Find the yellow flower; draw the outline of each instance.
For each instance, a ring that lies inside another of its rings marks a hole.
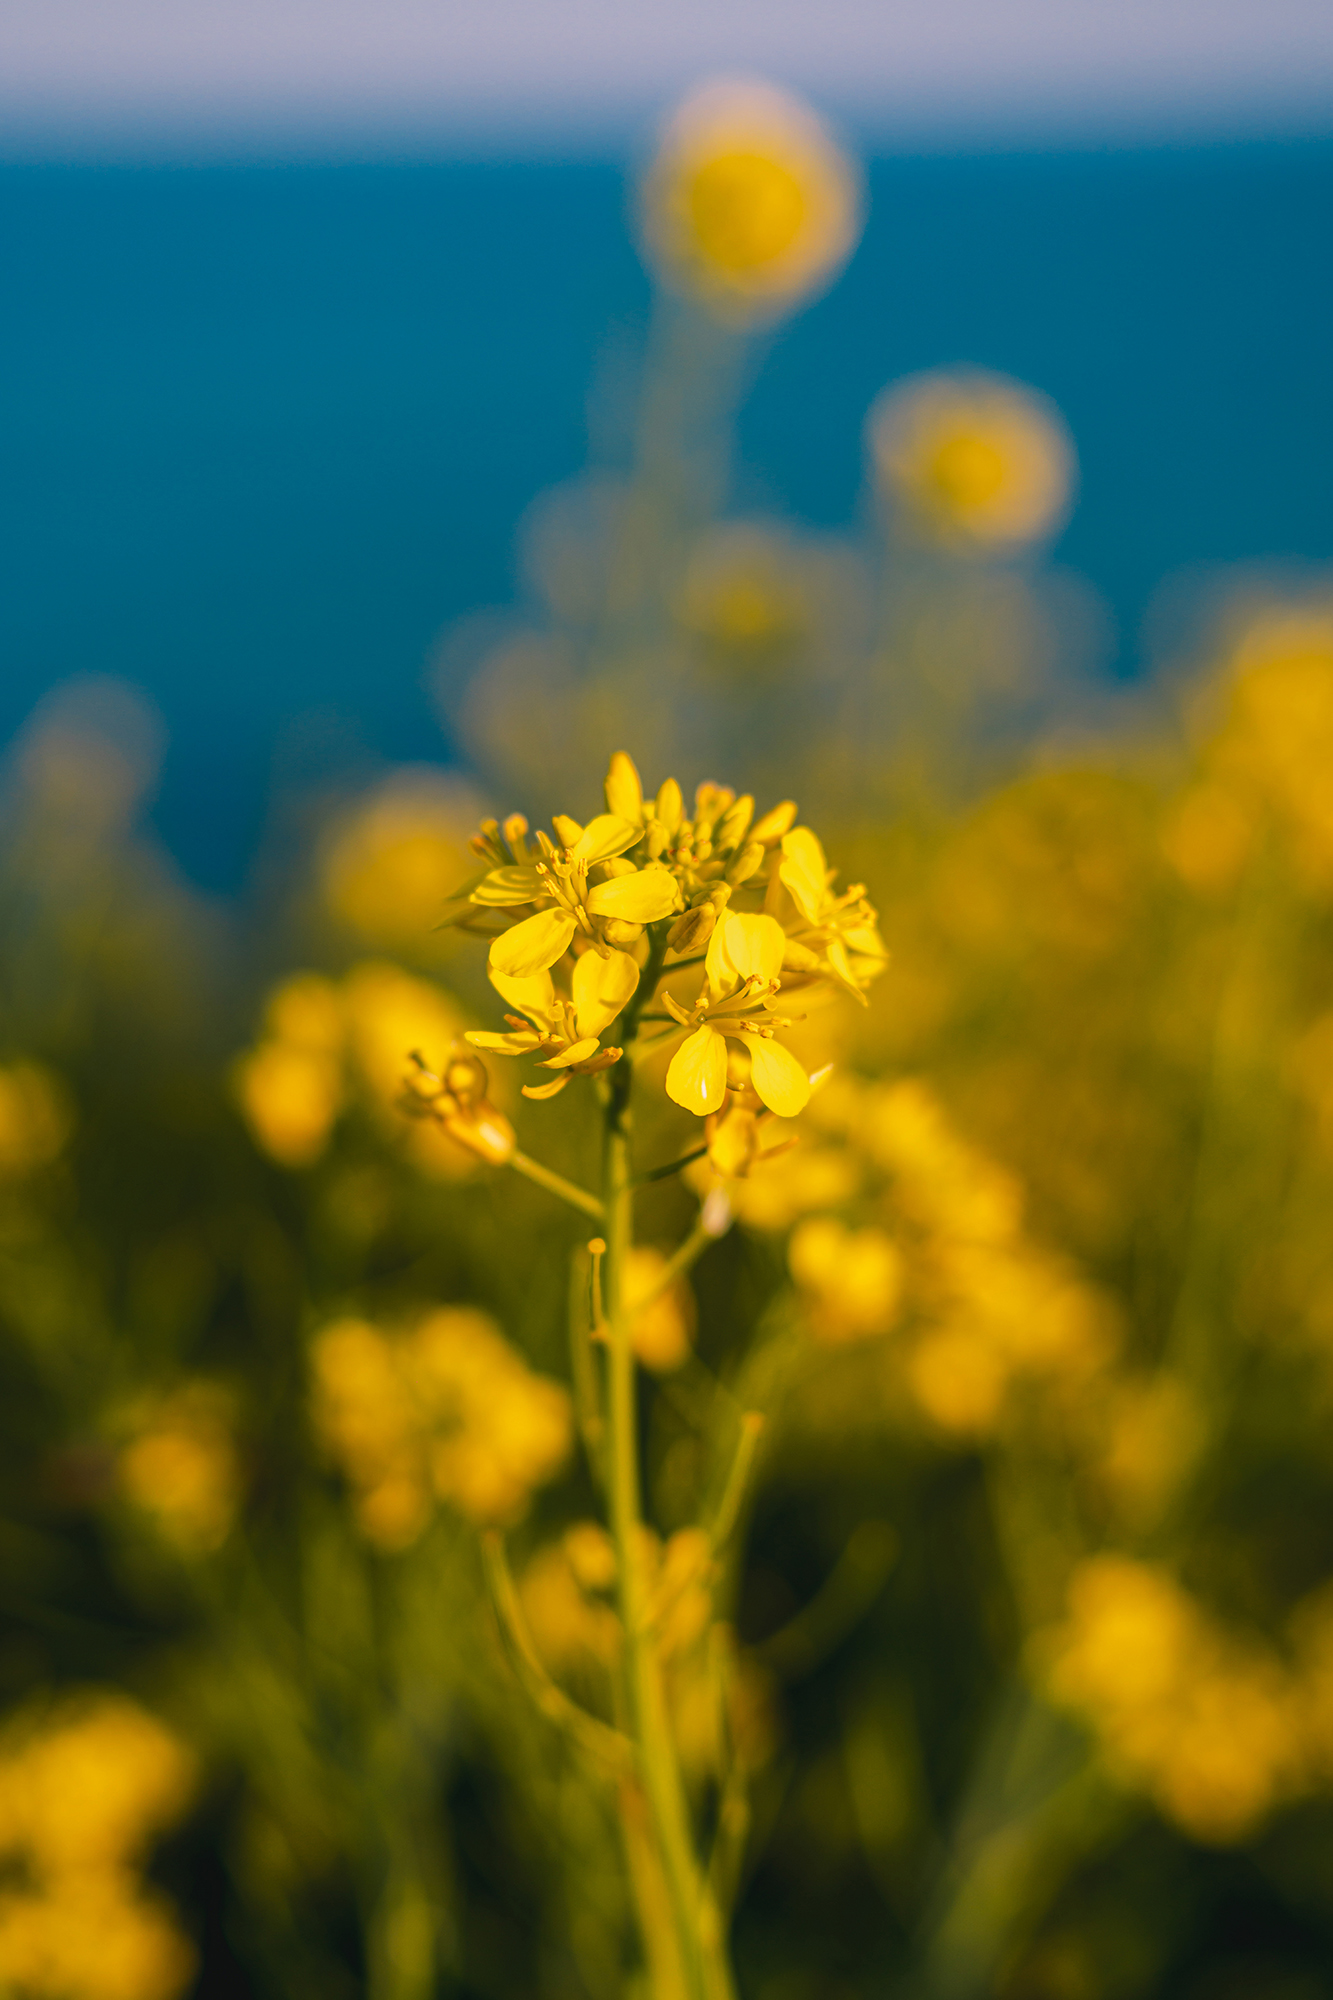
[[[903,1286],[902,1254],[889,1236],[874,1226],[851,1230],[832,1216],[805,1219],[792,1234],[788,1255],[792,1274],[807,1299],[811,1327],[817,1337],[830,1343],[847,1342],[886,1332],[897,1318]]]
[[[49,1164],[60,1155],[72,1129],[73,1115],[65,1088],[53,1074],[35,1063],[21,1062],[0,1070],[0,1175],[17,1177]]]
[[[464,857],[473,808],[459,787],[428,769],[403,771],[362,802],[336,829],[322,866],[322,889],[327,906],[339,920],[375,946],[423,951],[438,937],[434,929]]]
[[[727,1053],[724,1036],[736,1036],[751,1056],[751,1087],[767,1108],[784,1117],[796,1116],[808,1100],[811,1087],[806,1073],[789,1050],[775,1040],[772,1002],[778,990],[786,941],[781,925],[769,915],[726,914],[714,929],[707,951],[705,984],[693,1010],[686,1012],[668,994],[665,1004],[682,1025],[695,1029],[674,1055],[666,1076],[666,1091],[673,1101],[700,1116],[720,1111],[727,1087]]]
[[[1067,518],[1076,470],[1072,444],[1060,413],[1046,398],[1001,376],[978,371],[924,374],[891,387],[877,400],[867,421],[876,475],[891,506],[914,534],[964,552],[985,552],[1017,547],[1054,533]]]
[[[783,964],[789,973],[809,972],[832,979],[864,1005],[866,988],[884,969],[888,956],[878,933],[876,912],[867,900],[864,885],[856,884],[836,895],[821,843],[810,829],[796,826],[783,835],[776,885],[771,882],[768,906],[781,916],[786,939]]]
[[[225,1393],[212,1383],[194,1382],[143,1415],[136,1434],[120,1453],[117,1471],[120,1488],[131,1505],[154,1520],[163,1536],[188,1554],[208,1552],[220,1546],[230,1532],[240,1497],[240,1472],[232,1430],[230,1402]]]
[[[823,291],[849,256],[861,228],[858,189],[849,163],[812,112],[786,93],[755,81],[706,84],[685,101],[668,125],[641,193],[643,235],[652,259],[670,283],[703,301],[720,318],[743,322],[775,317]]]
[[[492,970],[491,980],[497,991],[519,1011],[507,1017],[515,1029],[509,1035],[469,1030],[465,1040],[487,1051],[511,1056],[540,1055],[544,1067],[564,1072],[549,1085],[523,1088],[525,1096],[547,1098],[553,1096],[567,1084],[570,1072],[592,1075],[618,1061],[621,1050],[601,1047],[598,1036],[625,1007],[639,985],[639,967],[627,954],[616,952],[603,958],[591,949],[578,958],[573,969],[571,998],[559,995],[547,969],[529,978],[508,978]]]
[[[279,1164],[293,1169],[310,1165],[322,1155],[344,1098],[341,1061],[327,1052],[275,1040],[265,1041],[238,1062],[233,1074],[242,1112],[255,1141]]]

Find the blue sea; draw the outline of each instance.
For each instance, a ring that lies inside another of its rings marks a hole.
[[[5,165],[0,176],[0,734],[12,733],[47,686],[80,671],[114,672],[148,691],[171,733],[155,818],[186,870],[222,890],[242,879],[272,782],[297,743],[328,742],[331,757],[448,757],[423,681],[438,635],[462,613],[515,598],[515,525],[535,494],[588,462],[590,388],[642,342],[651,302],[627,229],[624,175],[611,163],[158,166]],[[1081,453],[1082,494],[1056,559],[1089,577],[1114,616],[1117,673],[1141,670],[1146,617],[1162,582],[1205,565],[1327,563],[1333,555],[1333,143],[878,159],[870,164],[868,232],[839,286],[773,338],[742,416],[737,504],[831,528],[853,522],[862,504],[861,419],[884,382],[922,366],[974,362],[1038,385],[1064,409]]]

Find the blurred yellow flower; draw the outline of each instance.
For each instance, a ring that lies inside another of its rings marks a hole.
[[[746,524],[732,524],[718,530],[697,548],[688,565],[681,595],[680,622],[696,636],[710,665],[739,672],[761,672],[785,665],[807,638],[812,609],[792,543],[776,531]]]
[[[234,1439],[230,1397],[217,1384],[194,1381],[156,1405],[135,1414],[134,1434],[118,1455],[117,1476],[121,1492],[132,1506],[153,1520],[163,1537],[188,1554],[206,1553],[220,1546],[230,1532],[240,1498],[240,1471]]]
[[[238,1060],[234,1073],[241,1109],[254,1139],[278,1164],[295,1169],[311,1165],[323,1152],[345,1096],[341,1063],[331,1053],[271,1039]]]
[[[1115,1554],[1089,1558],[1077,1567],[1069,1585],[1069,1622],[1050,1640],[1049,1686],[1057,1699],[1084,1712],[1102,1739],[1109,1763],[1122,1780],[1148,1789],[1162,1810],[1197,1839],[1223,1844],[1244,1838],[1303,1781],[1305,1760],[1299,1692],[1277,1660],[1229,1638],[1164,1570]]]
[[[1206,764],[1238,796],[1234,815],[1244,822],[1254,805],[1262,802],[1288,832],[1296,861],[1308,885],[1326,891],[1333,878],[1333,802],[1327,777],[1333,755],[1333,611],[1290,607],[1256,617],[1243,630],[1232,654],[1229,708],[1219,733],[1205,748]]]
[[[467,841],[476,812],[474,801],[458,784],[429,769],[408,768],[359,803],[335,829],[323,861],[321,890],[332,914],[371,945],[407,950],[415,955],[449,949],[449,937],[434,930],[467,860]]]
[[[554,1478],[565,1462],[573,1436],[569,1396],[560,1384],[533,1374],[487,1316],[468,1307],[437,1308],[406,1334],[391,1336],[362,1321],[341,1321],[325,1329],[312,1345],[316,1431],[352,1486],[357,1519],[368,1539],[388,1549],[405,1547],[421,1535],[437,1497],[477,1523],[508,1523],[524,1513],[532,1490]]]
[[[662,1285],[668,1259],[658,1250],[643,1245],[630,1249],[624,1276],[625,1303],[630,1315],[631,1341],[639,1363],[656,1373],[668,1373],[681,1366],[691,1353],[694,1325],[694,1299],[687,1280],[681,1279]]]
[[[21,1062],[0,1069],[0,1177],[17,1177],[49,1164],[60,1155],[73,1128],[73,1111],[66,1090],[58,1078],[42,1066],[29,1062]]]
[[[177,1820],[188,1805],[195,1782],[195,1760],[169,1731],[122,1694],[90,1691],[17,1718],[0,1747],[0,1860],[7,1880],[0,1894],[0,1987],[33,2000],[175,2000],[194,1971],[194,1954],[162,1899],[146,1889],[139,1874],[152,1838]]]
[[[895,1242],[877,1226],[849,1230],[836,1217],[820,1216],[803,1220],[793,1232],[788,1252],[791,1272],[806,1299],[811,1328],[818,1338],[834,1344],[888,1332],[897,1317],[903,1286],[903,1259]]]
[[[706,84],[684,101],[668,124],[641,191],[642,230],[650,256],[668,282],[703,301],[718,317],[742,323],[779,315],[824,290],[849,257],[860,231],[859,187],[849,162],[812,111],[784,92],[762,83],[739,80]]]
[[[1071,505],[1076,466],[1072,442],[1058,409],[1038,393],[1003,377],[980,371],[928,373],[891,386],[875,401],[867,422],[875,475],[895,517],[914,535],[961,552],[1004,552],[1049,536],[1062,526]]]

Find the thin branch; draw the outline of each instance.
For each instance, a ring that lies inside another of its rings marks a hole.
[[[705,1144],[700,1146],[669,1164],[650,1170],[635,1177],[634,1185],[639,1186],[666,1179],[679,1172],[707,1154],[709,1147]]]
[[[787,1680],[801,1677],[827,1658],[865,1615],[878,1594],[896,1558],[898,1543],[894,1530],[884,1521],[868,1520],[858,1524],[826,1580],[800,1612],[784,1626],[752,1649],[763,1663]]]
[[[591,1270],[585,1268],[583,1250],[576,1251],[571,1262],[569,1298],[569,1327],[572,1377],[579,1428],[591,1470],[600,1483],[605,1483],[604,1449],[605,1427],[597,1369],[590,1337],[590,1327],[600,1321],[599,1257],[604,1249],[601,1238],[594,1238],[588,1247],[591,1252]]]
[[[509,1641],[518,1673],[536,1706],[550,1720],[571,1734],[588,1754],[620,1776],[632,1771],[637,1761],[629,1739],[576,1704],[554,1683],[538,1654],[520,1607],[501,1534],[493,1529],[481,1535],[481,1545],[487,1577],[499,1622]]]
[[[747,1411],[741,1418],[740,1433],[734,1458],[710,1528],[710,1538],[715,1551],[720,1551],[728,1541],[737,1523],[757,1456],[759,1440],[765,1425],[765,1417],[757,1411]]]
[[[507,1164],[535,1183],[598,1221],[604,1220],[604,1206],[596,1197],[516,1149],[509,1157]]]

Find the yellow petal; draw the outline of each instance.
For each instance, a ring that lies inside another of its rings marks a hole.
[[[779,870],[780,879],[790,892],[803,914],[813,922],[820,914],[827,894],[828,870],[821,844],[809,828],[796,828],[783,835],[781,844],[784,857]]]
[[[604,787],[608,813],[639,823],[643,820],[643,793],[639,772],[627,752],[617,751],[612,755]]]
[[[555,990],[549,971],[544,970],[530,977],[516,978],[497,973],[492,967],[490,974],[491,983],[506,1003],[517,1011],[542,1019],[550,1016],[555,1006]]]
[[[617,918],[636,923],[650,923],[666,917],[680,906],[680,897],[675,878],[663,868],[647,868],[595,885],[588,893],[587,906],[592,915]]]
[[[779,1117],[794,1117],[804,1108],[812,1092],[807,1073],[789,1050],[775,1040],[763,1037],[745,1035],[740,1038],[751,1053],[751,1084],[764,1104]]]
[[[659,789],[655,803],[657,820],[673,834],[680,826],[684,816],[684,802],[680,786],[674,778],[668,778]]]
[[[500,906],[518,904],[533,901],[544,893],[544,885],[534,866],[512,866],[493,870],[472,889],[469,899],[472,903],[487,906]]]
[[[765,815],[749,829],[750,840],[767,846],[774,843],[788,832],[796,818],[797,806],[793,801],[784,801]]]
[[[782,969],[786,940],[780,924],[771,915],[728,913],[719,926],[723,936],[723,951],[739,978],[760,977],[766,979],[777,979]]]
[[[542,1038],[534,1031],[506,1034],[481,1031],[469,1031],[465,1038],[471,1044],[492,1052],[515,1056],[527,1054],[542,1045]]]
[[[571,984],[577,1024],[580,1035],[597,1036],[622,1010],[637,988],[639,981],[639,967],[626,953],[616,951],[604,960],[596,951],[587,951],[576,963]]]
[[[571,848],[571,858],[593,863],[620,855],[640,839],[643,828],[636,822],[612,812],[597,816],[587,824]]]
[[[575,1042],[559,1054],[548,1059],[541,1066],[553,1068],[563,1068],[585,1060],[597,1052],[599,1046],[597,1037],[593,1035]]]
[[[540,1101],[551,1099],[564,1089],[570,1080],[569,1073],[558,1076],[552,1083],[539,1086],[522,1085],[522,1094],[527,1098]]]
[[[554,814],[552,820],[552,825],[561,846],[567,848],[572,847],[582,835],[583,829],[582,825],[571,817],[563,814]]]
[[[567,950],[577,928],[574,916],[559,909],[540,912],[524,920],[494,940],[490,948],[488,967],[491,974],[523,979],[531,978],[555,964]]]
[[[699,1116],[704,1116],[720,1108],[725,1097],[727,1064],[724,1038],[705,1025],[688,1038],[676,1052],[667,1071],[665,1085],[668,1096],[677,1104]]]

